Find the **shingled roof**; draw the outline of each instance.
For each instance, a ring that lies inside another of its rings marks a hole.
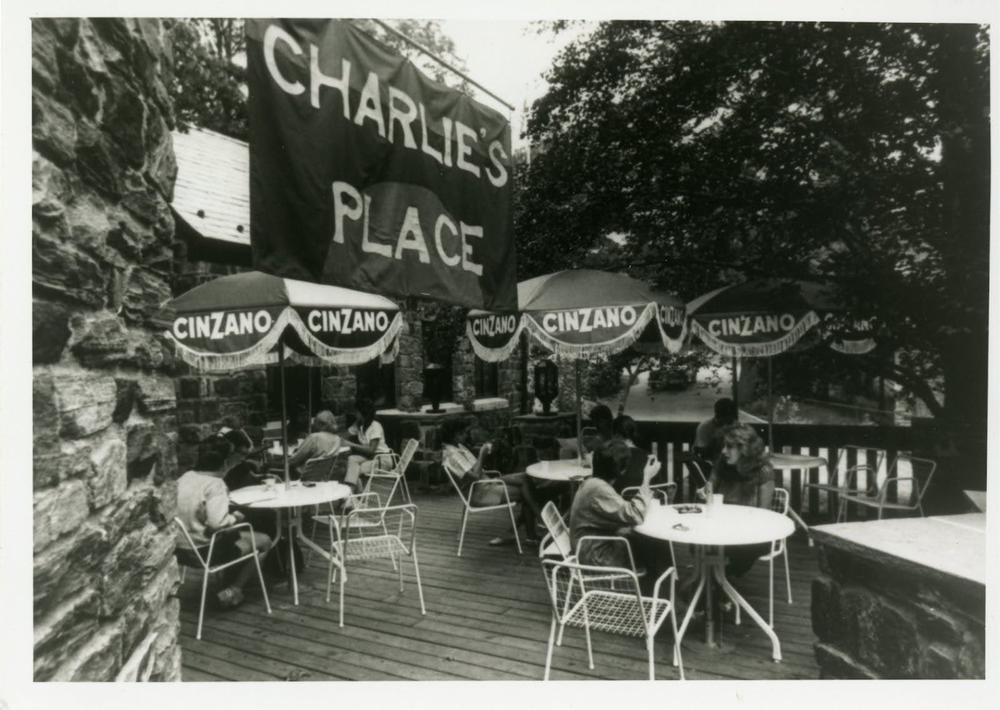
[[[177,215],[203,237],[250,246],[249,153],[247,143],[209,130],[191,127],[187,133],[172,132],[174,148],[178,169],[172,206]]]

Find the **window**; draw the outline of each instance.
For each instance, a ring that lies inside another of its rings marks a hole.
[[[499,396],[499,364],[494,362],[487,362],[476,356],[474,366],[474,380],[475,394],[476,398],[480,398],[495,397]]]
[[[385,409],[395,407],[396,399],[395,363],[382,364],[377,358],[369,362],[359,365],[356,370],[357,398],[370,398],[377,409]]]

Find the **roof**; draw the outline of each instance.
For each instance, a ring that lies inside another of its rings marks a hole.
[[[249,154],[248,143],[208,130],[191,127],[188,133],[172,132],[174,149],[178,170],[172,206],[176,213],[203,237],[250,246]]]

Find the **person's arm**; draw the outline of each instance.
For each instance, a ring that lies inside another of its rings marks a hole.
[[[651,492],[647,484],[640,487],[639,493],[629,501],[625,500],[611,489],[603,488],[591,498],[594,510],[600,518],[618,526],[632,526],[640,524],[645,518],[651,496]]]
[[[289,469],[296,468],[310,459],[316,457],[317,449],[314,437],[310,435],[292,456],[288,458]]]

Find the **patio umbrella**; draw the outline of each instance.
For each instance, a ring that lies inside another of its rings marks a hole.
[[[587,269],[573,269],[537,277],[518,283],[518,313],[495,313],[473,310],[467,316],[467,334],[477,355],[485,361],[496,362],[508,358],[516,346],[521,332],[525,331],[539,343],[558,357],[575,360],[578,438],[581,430],[580,399],[580,359],[619,352],[631,346],[646,352],[678,352],[683,345],[686,325],[684,302],[671,295],[655,291],[643,282],[625,275]]]
[[[199,370],[218,371],[275,363],[281,367],[282,405],[282,438],[287,453],[284,368],[286,359],[303,364],[359,364],[381,356],[391,359],[395,354],[402,322],[398,306],[388,298],[343,288],[283,278],[258,272],[248,272],[219,278],[197,287],[168,302],[165,306],[171,317],[172,326],[166,334],[181,359]],[[286,454],[285,482],[290,483]]]
[[[732,357],[771,357],[791,349],[813,346],[828,334],[825,326],[843,315],[843,307],[839,304],[831,287],[810,281],[782,279],[758,279],[715,290],[687,303],[690,337],[696,337],[715,352]],[[846,333],[841,333],[829,344],[837,351],[853,354],[865,354],[875,347],[867,323],[857,323]],[[773,452],[773,432],[772,361],[768,358],[768,421],[769,443]]]

